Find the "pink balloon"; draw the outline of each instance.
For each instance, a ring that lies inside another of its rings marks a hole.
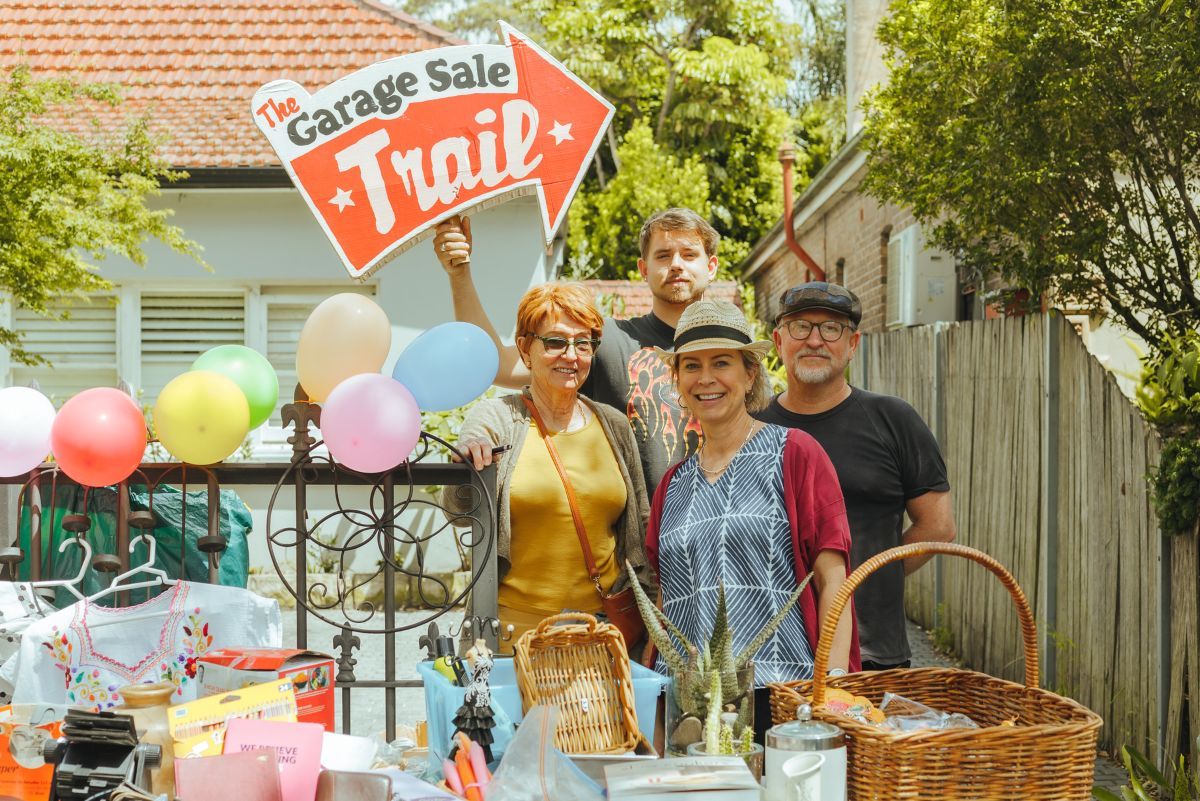
[[[147,441],[146,424],[141,410],[125,392],[111,388],[92,388],[79,393],[66,402],[56,416],[51,432],[51,445],[54,456],[64,473],[81,485],[98,487],[115,484],[129,477],[140,464]]]
[[[337,462],[353,470],[366,473],[376,473],[390,470],[408,458],[419,439],[421,422],[418,406],[409,390],[391,377],[376,373],[365,373],[350,377],[337,385],[329,394],[321,410],[321,432],[329,452]]]
[[[0,390],[0,477],[10,477],[28,473],[44,461],[50,452],[51,429],[55,418],[55,407],[44,395],[35,389],[24,387],[9,387]]]

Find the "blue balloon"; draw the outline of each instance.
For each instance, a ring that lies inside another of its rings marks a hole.
[[[491,338],[480,327],[464,322],[451,322],[438,325],[424,332],[406,347],[397,360],[392,372],[393,378],[402,383],[413,395],[422,411],[444,411],[462,406],[483,394],[494,382],[499,366],[499,354]]]

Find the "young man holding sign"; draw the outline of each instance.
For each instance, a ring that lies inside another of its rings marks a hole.
[[[704,219],[691,209],[675,208],[654,214],[644,224],[640,234],[639,272],[649,285],[653,296],[652,313],[629,320],[605,319],[602,337],[582,392],[590,398],[615,407],[627,415],[638,442],[646,484],[651,495],[666,469],[694,452],[700,443],[700,428],[680,405],[669,370],[656,354],[654,347],[671,348],[674,340],[675,327],[684,309],[701,298],[717,272],[719,233]],[[469,219],[455,217],[438,225],[434,245],[438,259],[449,276],[456,319],[481,326],[492,338],[501,352],[496,384],[517,389],[529,382],[529,371],[515,346],[504,345],[485,313],[470,272],[471,236]]]

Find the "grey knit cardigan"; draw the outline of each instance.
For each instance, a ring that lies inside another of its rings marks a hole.
[[[614,452],[627,492],[626,508],[617,521],[616,557],[622,570],[615,585],[607,590],[613,593],[622,589],[629,583],[623,565],[627,559],[652,599],[657,597],[657,586],[648,563],[645,547],[645,536],[649,505],[637,444],[627,418],[617,410],[605,404],[600,404],[580,395],[581,399],[597,418]],[[497,466],[497,545],[499,578],[503,579],[510,567],[511,531],[509,493],[513,472],[529,430],[531,417],[521,398],[530,392],[527,386],[523,392],[480,401],[468,413],[459,434],[459,441],[482,439],[498,445],[512,444],[512,450],[504,453]],[[451,486],[443,490],[442,503],[449,512],[466,513],[471,502]],[[578,537],[572,528],[561,532],[561,536]]]

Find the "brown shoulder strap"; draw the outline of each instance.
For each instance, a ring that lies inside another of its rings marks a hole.
[[[528,396],[522,396],[523,400],[537,426],[540,435],[563,484],[589,575],[599,590],[599,571],[595,563],[573,488],[540,414],[535,405]]]

